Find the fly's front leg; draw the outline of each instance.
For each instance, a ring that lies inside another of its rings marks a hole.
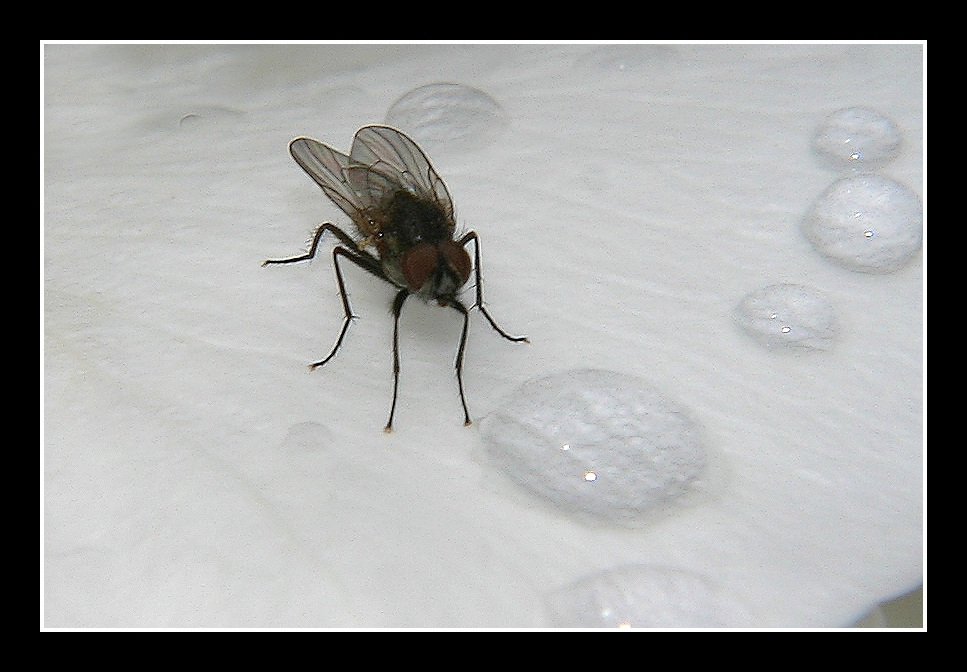
[[[399,320],[403,305],[409,294],[408,289],[403,289],[399,291],[394,300],[392,310],[394,318],[394,326],[393,339],[394,381],[392,402],[388,421],[383,430],[387,433],[391,433],[393,420],[397,401],[400,367],[399,348]]]
[[[476,289],[476,295],[475,306],[483,313],[494,330],[506,339],[515,342],[529,342],[528,337],[515,337],[510,335],[501,328],[487,310],[484,305],[483,300],[482,280],[481,273],[481,261],[479,237],[474,231],[470,231],[457,242],[461,247],[466,246],[472,239],[475,248],[474,265]]]
[[[461,402],[465,413],[465,427],[472,424],[465,397],[463,378],[463,364],[465,349],[468,333],[469,317],[469,313],[466,307],[458,301],[454,300],[449,304],[464,316],[464,321],[455,365]]]

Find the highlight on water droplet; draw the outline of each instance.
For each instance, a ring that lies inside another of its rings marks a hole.
[[[750,293],[739,302],[734,312],[734,319],[743,330],[761,344],[767,347],[797,348],[823,350],[832,347],[836,334],[833,308],[826,298],[816,290],[802,285],[784,283],[768,286]]]
[[[577,370],[554,375],[523,385],[481,424],[488,461],[524,489],[566,513],[590,521],[631,524],[651,514],[682,505],[685,497],[695,488],[706,466],[706,451],[685,411],[639,378],[609,371]]]
[[[920,248],[922,240],[922,208],[918,196],[899,182],[875,175],[861,175],[836,181],[814,202],[802,223],[803,232],[817,250],[827,258],[853,271],[872,273],[891,273],[903,267]]]
[[[837,170],[844,168],[867,170],[884,165],[897,156],[901,143],[901,136],[893,121],[872,110],[860,107],[853,107],[838,110],[829,115],[819,126],[814,142],[814,147],[823,159]]]
[[[749,624],[749,617],[744,605],[730,599],[710,582],[691,572],[664,567],[631,565],[594,573],[550,593],[546,599],[551,623],[556,627],[593,628],[612,628],[739,627]]]

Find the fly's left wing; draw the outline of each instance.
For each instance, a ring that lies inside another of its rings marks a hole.
[[[372,219],[372,213],[382,201],[384,195],[393,193],[399,188],[396,183],[376,174],[367,177],[368,170],[353,162],[349,156],[311,138],[301,137],[292,141],[289,146],[290,152],[294,159],[336,205],[351,218],[364,235],[372,235],[378,230]]]
[[[329,198],[348,215],[353,217],[356,211],[364,209],[361,200],[351,187],[346,177],[345,170],[352,162],[349,157],[311,138],[299,137],[290,142],[289,147],[290,154],[303,169],[324,191]]]

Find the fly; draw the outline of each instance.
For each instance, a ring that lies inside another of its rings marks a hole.
[[[393,302],[394,329],[393,336],[394,384],[391,408],[384,431],[391,432],[398,394],[399,372],[399,320],[405,300],[413,293],[427,302],[434,301],[441,307],[452,307],[464,317],[455,366],[466,426],[472,424],[465,397],[463,379],[463,362],[469,326],[469,310],[478,307],[495,331],[508,341],[529,342],[526,337],[513,337],[502,329],[483,305],[479,236],[472,230],[456,240],[454,211],[450,194],[423,151],[404,133],[388,126],[372,125],[358,129],[348,156],[311,138],[298,137],[289,144],[291,156],[353,222],[356,236],[326,221],[316,229],[307,254],[285,259],[267,260],[261,265],[293,263],[313,259],[324,233],[331,232],[341,243],[333,248],[333,262],[345,316],[340,332],[330,353],[322,360],[311,364],[312,369],[325,365],[337,354],[353,316],[339,260],[346,259],[369,273],[399,289]],[[468,309],[457,296],[474,273],[476,290],[475,303]],[[465,248],[473,240],[474,262]]]

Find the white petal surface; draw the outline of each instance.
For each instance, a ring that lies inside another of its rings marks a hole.
[[[537,627],[576,621],[549,609],[547,596],[621,567],[657,567],[704,590],[669,589],[676,603],[664,610],[655,597],[634,603],[650,626],[665,612],[690,616],[668,622],[753,626],[837,626],[922,581],[923,261],[920,251],[892,274],[856,273],[819,255],[800,230],[809,205],[836,179],[811,148],[818,126],[833,110],[862,106],[895,122],[902,148],[882,173],[922,196],[922,48],[916,45],[275,47],[47,45],[44,50],[44,468],[44,619],[47,626],[458,626]],[[453,196],[459,227],[480,233],[487,306],[505,330],[531,337],[530,345],[506,342],[474,311],[465,366],[469,410],[478,421],[527,382],[573,369],[601,369],[636,376],[689,413],[722,478],[701,500],[640,528],[592,526],[533,501],[481,459],[479,423],[464,429],[453,367],[461,320],[454,311],[409,301],[401,322],[402,376],[395,434],[382,433],[392,391],[390,288],[354,268],[346,272],[356,319],[337,358],[313,373],[306,366],[327,354],[343,317],[328,250],[310,263],[261,268],[261,260],[297,254],[319,222],[350,223],[288,156],[287,142],[306,134],[347,153],[357,127],[384,122],[391,105],[419,87],[440,82],[462,83],[502,106],[476,142],[446,143],[415,135]],[[752,291],[786,282],[820,291],[836,314],[836,341],[826,350],[765,348],[734,323],[733,308]]]

